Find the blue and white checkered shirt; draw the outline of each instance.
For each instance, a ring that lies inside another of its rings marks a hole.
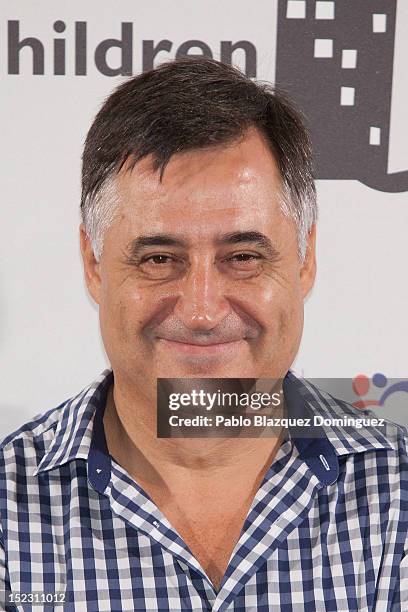
[[[150,611],[250,611],[303,612],[408,610],[408,557],[407,553],[408,491],[407,430],[389,422],[385,428],[357,427],[346,435],[341,425],[325,427],[326,436],[309,439],[288,433],[255,496],[218,592],[177,532],[134,479],[107,453],[102,417],[113,374],[107,369],[100,378],[71,400],[37,417],[6,438],[0,446],[0,590],[4,601],[14,599],[17,604],[0,603],[1,610]],[[290,409],[337,418],[345,414],[360,417],[366,415],[288,373],[293,384],[287,401]],[[30,604],[31,591],[37,606]]]

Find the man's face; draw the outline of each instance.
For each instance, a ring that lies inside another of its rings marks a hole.
[[[308,255],[303,265],[299,260],[295,224],[281,213],[279,202],[280,176],[276,163],[263,138],[255,129],[250,129],[242,141],[234,144],[179,154],[172,157],[160,184],[158,172],[153,172],[150,158],[145,158],[130,171],[124,168],[118,176],[119,212],[105,235],[103,253],[99,264],[95,261],[90,244],[81,228],[81,242],[87,283],[92,296],[99,305],[103,342],[116,377],[144,391],[155,388],[157,377],[224,377],[263,378],[284,376],[295,358],[299,346],[303,325],[303,299],[313,284],[315,272],[314,243],[314,228],[309,237]]]

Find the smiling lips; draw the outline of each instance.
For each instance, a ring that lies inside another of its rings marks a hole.
[[[204,339],[200,342],[195,341],[191,343],[179,340],[175,340],[164,338],[160,338],[161,341],[171,349],[185,355],[209,356],[210,355],[224,354],[232,350],[236,349],[238,345],[244,338],[240,338],[235,340],[228,340],[216,342],[212,339]]]

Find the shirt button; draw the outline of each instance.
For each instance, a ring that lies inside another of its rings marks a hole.
[[[157,528],[159,527],[159,522],[157,521],[153,521],[153,525]]]

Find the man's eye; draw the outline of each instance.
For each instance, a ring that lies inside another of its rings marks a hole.
[[[229,261],[231,261],[235,263],[247,265],[252,265],[257,264],[261,257],[258,255],[253,254],[249,253],[239,253],[229,258]]]
[[[161,265],[170,263],[173,259],[173,258],[167,255],[157,254],[159,255],[153,255],[145,258],[142,262],[143,263],[152,263],[155,265]]]
[[[147,278],[158,280],[169,280],[178,276],[183,271],[185,262],[182,258],[162,253],[147,255],[141,259],[138,265],[139,270]]]

